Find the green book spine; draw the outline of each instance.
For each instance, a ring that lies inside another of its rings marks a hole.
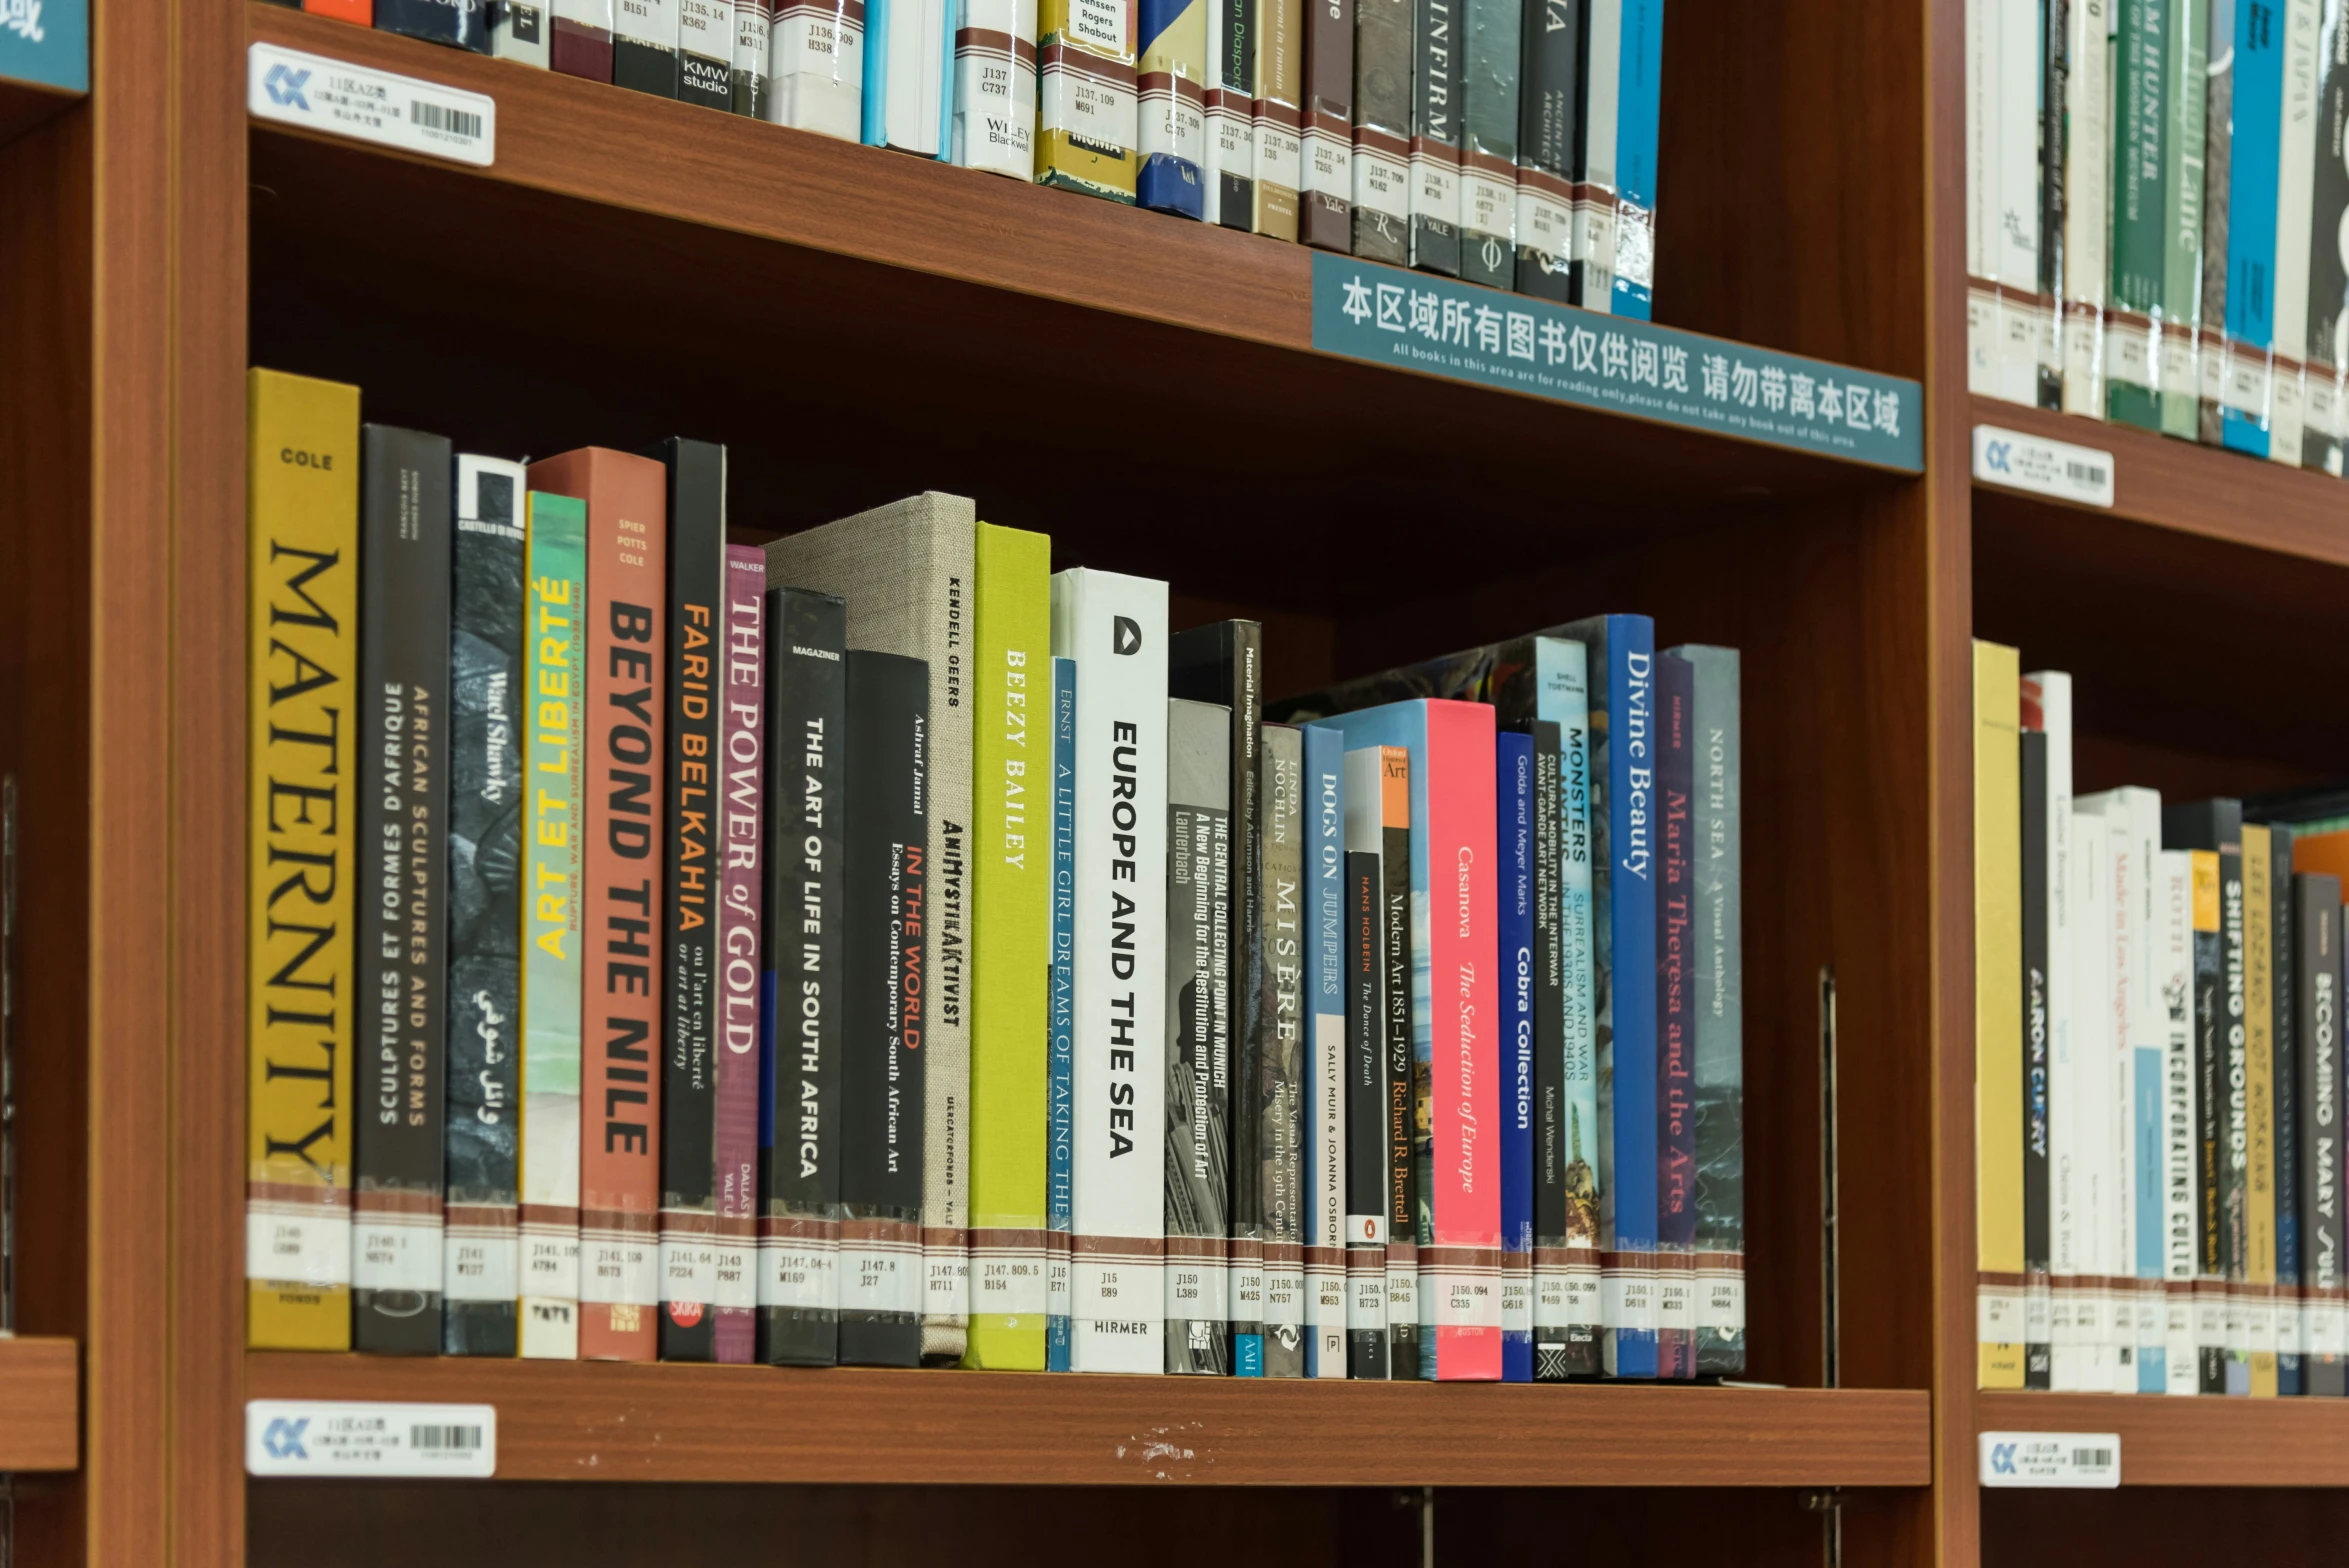
[[[2205,182],[2207,16],[2198,0],[2167,0],[2167,49],[2164,59],[2168,155],[2163,167],[2164,259],[2160,304],[2163,324],[2159,367],[2160,429],[2166,434],[2193,441],[2199,433],[2200,387],[2197,338],[2201,321],[2201,277]]]
[[[981,523],[975,537],[973,786],[971,1112],[971,1313],[965,1364],[978,1369],[1045,1369],[1046,1075],[1051,856],[1050,539],[1044,534]]]
[[[2156,390],[2154,324],[2161,311],[2167,251],[2166,166],[2171,148],[2170,80],[2164,67],[2170,42],[2169,7],[2178,0],[2122,0],[2116,22],[2111,230],[2111,314],[2108,322],[2107,409],[2110,419],[2152,430],[2160,427],[2160,402]]]

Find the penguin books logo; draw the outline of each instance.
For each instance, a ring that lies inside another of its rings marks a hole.
[[[1117,615],[1113,620],[1113,653],[1122,656],[1136,655],[1142,648],[1142,639],[1140,627],[1134,619]]]

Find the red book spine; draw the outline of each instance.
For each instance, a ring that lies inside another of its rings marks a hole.
[[[1483,703],[1431,700],[1426,703],[1427,833],[1433,1246],[1421,1255],[1422,1277],[1434,1274],[1437,1377],[1442,1380],[1498,1380],[1502,1376],[1501,1253],[1499,1185],[1501,1007],[1498,977],[1498,878],[1494,709]]]
[[[368,27],[373,25],[373,0],[302,0],[301,8],[308,13],[322,15]]]
[[[718,1249],[714,1350],[717,1361],[747,1364],[755,1359],[756,1299],[755,1251],[760,1189],[759,1162],[762,838],[766,562],[763,551],[748,546],[728,547],[722,628],[726,669],[719,717],[721,833],[717,1049],[715,1075],[715,1161]]]
[[[586,970],[582,1015],[581,1302],[580,1359],[654,1360],[657,1349],[661,967],[662,856],[665,658],[666,469],[658,460],[587,447],[531,466],[531,488],[580,497],[587,510],[586,832],[583,918]]]

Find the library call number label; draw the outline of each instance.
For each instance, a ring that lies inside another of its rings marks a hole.
[[[248,53],[248,110],[257,118],[373,142],[403,151],[484,167],[493,165],[495,149],[495,101],[487,96],[266,43],[253,43]]]
[[[496,1409],[492,1405],[300,1400],[250,1400],[246,1410],[246,1470],[254,1477],[391,1477],[490,1478],[496,1469]]]

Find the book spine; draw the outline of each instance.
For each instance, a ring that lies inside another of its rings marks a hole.
[[[1054,654],[1076,659],[1085,684],[1076,712],[1076,752],[1072,1087],[1074,1108],[1070,1364],[1073,1371],[1157,1373],[1163,1368],[1164,972],[1137,957],[1164,952],[1166,783],[1167,591],[1164,582],[1074,569],[1053,577]]]
[[[2231,154],[2226,168],[2207,161],[2204,173],[2210,213],[2225,211],[2223,266],[2209,259],[2213,241],[2206,223],[2203,313],[2207,324],[2216,312],[2224,319],[2224,360],[2217,376],[2205,373],[2204,382],[2216,382],[2217,399],[2204,398],[2202,438],[2254,456],[2267,458],[2270,444],[2271,361],[2274,339],[2285,54],[2289,24],[2279,28],[2282,7],[2267,0],[2239,0],[2234,9],[2231,73],[2212,66],[2206,141],[2218,141],[2219,80],[2232,75]]]
[[[1056,654],[1052,661],[1052,839],[1047,1077],[1047,1370],[1071,1371],[1074,1245],[1074,1091],[1076,848],[1076,660]]]
[[[2047,751],[2049,738],[2033,719],[2032,683],[2026,679],[2020,753],[2020,921],[2022,1003],[2019,1087],[2022,1121],[2020,1180],[2023,1274],[2023,1388],[2051,1387],[2052,1353],[2044,1308],[2051,1262],[2051,1215],[2049,1199],[2050,953],[2049,935],[2051,850]]]
[[[1221,705],[1172,699],[1168,719],[1167,1115],[1165,1371],[1178,1374],[1227,1375],[1232,1370],[1227,1293],[1232,1162],[1230,1044],[1230,715]]]
[[[2221,930],[2221,1000],[2224,1010],[2223,1062],[2227,1085],[2245,1084],[2245,1094],[2227,1094],[2222,1107],[2223,1156],[2219,1175],[2221,1254],[2225,1285],[2226,1393],[2239,1396],[2251,1392],[2252,1369],[2247,1289],[2252,1265],[2249,1096],[2250,1066],[2249,945],[2244,854],[2241,841],[2222,842],[2218,851]]]
[[[552,0],[550,66],[557,72],[605,82],[613,81],[615,46],[615,0]]]
[[[1302,182],[1304,8],[1315,0],[1257,0],[1257,33],[1251,114],[1255,159],[1253,231],[1293,242],[1299,239],[1299,193]]]
[[[1344,753],[1344,800],[1346,847],[1347,1212],[1346,1217],[1349,1377],[1382,1381],[1390,1376],[1385,1283],[1388,1153],[1385,1113],[1388,1095],[1384,1048],[1380,747],[1366,747]]]
[[[1534,1165],[1537,1037],[1536,852],[1536,745],[1530,735],[1505,731],[1496,736],[1496,848],[1499,858],[1497,939],[1501,980],[1500,1180],[1502,1379],[1511,1383],[1533,1380]]]
[[[2303,461],[2304,386],[2309,346],[2311,244],[2316,152],[2319,136],[2317,113],[2322,0],[2285,0],[2280,9],[2283,35],[2277,175],[2275,271],[2271,312],[2274,325],[2274,354],[2271,373],[2270,460],[2298,467]]]
[[[654,938],[664,906],[662,861],[665,622],[662,565],[667,556],[663,468],[651,460],[592,450],[533,466],[533,482],[556,485],[575,475],[588,503],[584,942],[587,952],[582,1084],[584,1145],[581,1171],[580,1356],[584,1359],[652,1360],[657,1346],[661,969]]]
[[[2109,107],[2111,84],[2110,18],[2115,0],[2070,0],[2065,12],[2066,30],[2062,156],[2061,301],[2062,411],[2094,418],[2104,418],[2104,305],[2109,266]]]
[[[1518,292],[1567,304],[1573,205],[1572,171],[1577,118],[1576,93],[1584,0],[1522,0],[1521,13],[1519,118],[1517,134],[1514,289]]]
[[[986,999],[971,1011],[970,1325],[966,1364],[985,1369],[1042,1370],[1044,1361],[1046,1138],[1038,1107],[1045,1104],[1051,909],[1051,683],[1048,536],[980,523],[975,535],[973,821],[970,969],[973,999]]]
[[[517,1344],[522,892],[518,881],[524,790],[520,726],[528,705],[522,685],[526,474],[520,465],[466,455],[457,459],[450,658],[448,1036],[443,1354],[514,1356]]]
[[[1518,137],[1522,0],[1465,0],[1465,52],[1460,119],[1462,163],[1460,206],[1460,277],[1500,290],[1510,288],[1515,278],[1516,157]]]
[[[2293,878],[2293,829],[2276,824],[2270,828],[2272,1065],[2271,1069],[2274,1179],[2277,1391],[2283,1397],[2299,1396],[2304,1390],[2304,1368],[2301,1353],[2298,1062],[2301,1045],[2297,1025],[2298,939]]]
[[[861,139],[866,23],[865,0],[782,0],[775,10],[770,38],[770,90],[767,117],[771,122],[855,142]]]
[[[1455,71],[1457,0],[1414,0],[1413,58],[1409,158],[1410,266],[1446,276],[1460,275],[1459,233],[1461,156]]]
[[[1355,30],[1351,183],[1353,216],[1352,251],[1357,256],[1399,267],[1409,264],[1411,79],[1415,11],[1414,0],[1355,0]]]
[[[840,1360],[843,1365],[917,1366],[921,1353],[925,1073],[922,1068],[934,1002],[927,960],[935,922],[928,857],[929,669],[924,660],[853,649],[846,656],[846,791],[844,833]]]
[[[863,143],[933,159],[946,157],[951,151],[955,0],[867,0],[867,26],[871,44],[864,57],[865,78],[860,110]]]
[[[2195,439],[2199,424],[2200,277],[2204,261],[2201,224],[2207,193],[2202,162],[2190,150],[2206,144],[2207,13],[2203,5],[2183,4],[2170,6],[2163,69],[2168,78],[2168,146],[2175,154],[2164,161],[2164,206],[2170,217],[2164,235],[2162,362],[2158,372],[2161,395],[2161,431],[2184,439]]]
[[[676,95],[683,101],[724,112],[733,110],[736,21],[733,0],[674,0],[677,20]]]
[[[722,624],[729,576],[725,538],[725,449],[707,443],[677,440],[663,448],[668,488],[667,628],[668,636],[666,815],[661,819],[664,874],[659,1253],[661,1360],[712,1360],[716,1266],[715,1133],[718,1008],[721,780],[716,769],[725,668]]]
[[[730,20],[732,39],[728,60],[728,109],[736,115],[757,120],[767,119],[771,97],[771,55],[774,18],[771,0],[732,0]]]
[[[1693,981],[1694,1238],[1695,1375],[1737,1377],[1745,1371],[1742,1011],[1742,741],[1740,656],[1735,649],[1694,645],[1675,650],[1694,667],[1691,855],[1695,900]]]
[[[580,498],[532,490],[527,495],[527,592],[524,631],[528,708],[525,791],[528,815],[522,868],[525,949],[522,976],[521,1243],[520,1353],[524,1358],[576,1359],[579,1339],[580,1179],[585,863],[586,511]]]
[[[2073,935],[2071,968],[2078,1001],[2071,1029],[2069,1095],[2061,1098],[2071,1125],[2073,1264],[2070,1355],[2059,1344],[2055,1383],[2059,1390],[2110,1393],[2114,1385],[2114,1344],[2110,1332],[2108,1277],[2115,1146],[2118,1041],[2113,1028],[2113,918],[2110,841],[2100,806],[2084,800],[2075,808],[2069,870]]]
[[[2019,679],[2014,649],[1977,640],[1973,645],[1975,902],[1977,1249],[1978,1386],[1989,1388],[2023,1387],[2021,1166],[2022,1162],[2020,999],[2021,956]]]
[[[1238,1233],[1254,1229],[1263,1247],[1262,1376],[1288,1378],[1304,1375],[1304,1226],[1306,1113],[1304,843],[1302,736],[1293,726],[1268,724],[1260,728],[1257,1003],[1254,1035],[1242,1064],[1239,1092],[1256,1098],[1255,1144],[1235,1151],[1255,1165],[1254,1210],[1235,1209]]]
[[[362,431],[362,503],[359,544],[360,717],[356,742],[369,787],[357,799],[357,842],[367,846],[357,937],[360,966],[355,989],[372,1002],[358,1043],[361,1109],[356,1118],[352,1347],[363,1352],[431,1355],[441,1351],[448,892],[445,836],[448,814],[452,455],[447,439],[370,423]]]
[[[1390,1377],[1415,1380],[1422,1376],[1418,1262],[1420,1151],[1415,1129],[1419,1099],[1412,1036],[1415,937],[1410,883],[1412,762],[1405,748],[1381,745],[1379,799],[1384,1019],[1387,1229],[1386,1278]]]
[[[1663,22],[1663,0],[1622,0],[1618,105],[1612,313],[1642,320],[1651,319]]]
[[[955,38],[956,79],[954,97],[953,162],[1025,181],[1032,180],[1035,172],[1036,56],[1037,0],[965,0]]]
[[[1304,729],[1304,967],[1303,1002],[1306,1142],[1304,1215],[1306,1339],[1305,1376],[1344,1379],[1348,1369],[1347,1211],[1347,1057],[1344,941],[1345,921],[1343,736],[1330,728],[1315,726]]]
[[[2170,45],[2164,12],[2155,7],[2116,5],[2115,20],[2110,253],[2111,279],[2105,370],[2108,418],[2155,431],[2161,427],[2158,367],[2164,310],[2163,281],[2169,220],[2165,191],[2166,168],[2173,158],[2169,76],[2163,69]]]
[[[550,4],[528,4],[521,0],[491,0],[489,52],[494,56],[541,69],[550,68],[553,25]]]
[[[2063,408],[2062,295],[2065,266],[2065,150],[2068,139],[2066,114],[2072,31],[2069,13],[2077,0],[2033,0],[2039,38],[2034,63],[2038,71],[2034,126],[2036,214],[2040,237],[2033,319],[2037,344],[2036,406],[2052,410]]]
[[[2221,444],[2224,402],[2222,382],[2239,313],[2230,309],[2230,264],[2240,259],[2240,242],[2230,242],[2231,219],[2249,220],[2262,195],[2250,188],[2260,176],[2261,133],[2253,118],[2258,99],[2257,25],[2252,13],[2267,9],[2255,1],[2238,7],[2234,0],[2216,0],[2206,5],[2205,47],[2216,46],[2200,79],[2203,104],[2202,177],[2209,196],[2196,213],[2200,258],[2197,303],[2197,421],[2187,435],[2209,445]],[[2245,159],[2239,184],[2230,175],[2239,152]],[[2275,170],[2267,168],[2265,199],[2272,201]],[[2239,84],[2245,95],[2239,115],[2235,102]],[[2239,117],[2243,136],[2235,135]],[[2272,221],[2265,241],[2272,242]]]
[[[679,97],[679,0],[613,0],[611,80],[617,86],[671,99]]]
[[[758,1315],[758,1223],[763,1205],[760,1172],[766,941],[764,926],[766,750],[766,674],[765,563],[762,551],[729,545],[723,627],[725,659],[717,756],[722,773],[718,1008],[714,1109],[715,1229],[711,1300],[714,1310],[713,1354],[719,1362],[742,1364],[756,1360]]]
[[[1202,145],[1202,218],[1206,222],[1250,232],[1255,222],[1253,101],[1257,28],[1257,0],[1208,0],[1205,24],[1208,75],[1204,95],[1204,139]],[[1410,0],[1391,0],[1406,7]]]
[[[348,1350],[352,1332],[351,1116],[354,1019],[347,1001],[357,987],[353,849],[344,825],[352,822],[357,761],[354,731],[340,720],[359,675],[359,390],[350,386],[254,368],[248,375],[248,728],[246,1345],[255,1349]],[[306,876],[289,878],[276,867],[307,867]]]
[[[488,0],[374,0],[372,26],[379,30],[484,54],[490,52]]]
[[[1304,143],[1301,170],[1301,237],[1306,244],[1340,253],[1353,250],[1353,174],[1352,163],[1355,25],[1355,0],[1306,0],[1304,51]]]
[[[1569,1198],[1566,1182],[1569,1110],[1564,1077],[1565,968],[1561,876],[1560,725],[1539,719],[1530,726],[1533,749],[1532,1089],[1533,1117],[1531,1200],[1533,1243],[1532,1317],[1533,1375],[1537,1381],[1562,1381],[1568,1374],[1567,1264],[1570,1256],[1566,1238]]]
[[[1138,0],[1141,41],[1137,95],[1140,163],[1135,177],[1138,205],[1194,219],[1202,218],[1205,115],[1206,16],[1211,0]]]
[[[2349,407],[2343,400],[2343,313],[2349,306],[2349,256],[2342,255],[2338,237],[2349,211],[2349,34],[2328,2],[2317,50],[2307,284],[2306,349],[2302,467],[2339,476],[2343,473],[2344,426]]]
[[[2167,1349],[2163,1304],[2166,1172],[2163,1115],[2167,1019],[2163,996],[2163,906],[2160,880],[2161,813],[2158,793],[2133,787],[2119,792],[2125,809],[2130,978],[2128,1054],[2129,1232],[2123,1239],[2134,1309],[2135,1379],[2118,1392],[2163,1394],[2167,1383]]]
[[[2299,988],[2297,993],[2299,1054],[2298,1126],[2301,1280],[2306,1295],[2305,1392],[2311,1396],[2338,1397],[2349,1394],[2343,1309],[2341,1183],[2339,1012],[2341,969],[2341,897],[2338,877],[2303,872],[2295,877]]]
[[[840,598],[788,586],[770,555],[767,568],[770,665],[764,697],[767,712],[766,909],[762,979],[763,1048],[759,1139],[765,1159],[758,1233],[757,1295],[761,1360],[778,1365],[834,1365],[839,1351],[843,1034],[843,833],[846,810],[846,606]]]
[[[1136,200],[1138,129],[1135,0],[1041,0],[1039,15],[1039,102],[1035,180],[1130,205]]]
[[[1582,642],[1543,637],[1535,642],[1541,715],[1558,726],[1558,836],[1562,1015],[1563,1177],[1566,1207],[1563,1274],[1566,1376],[1598,1376],[1603,1360],[1602,1256],[1606,1245],[1602,1214],[1604,1184],[1610,1177],[1601,1158],[1601,1145],[1610,1136],[1599,1110],[1597,1039],[1598,988],[1593,731],[1588,676],[1588,651]]]
[[[1658,1377],[1686,1380],[1694,1377],[1693,1255],[1695,1232],[1694,1181],[1694,1020],[1689,991],[1694,914],[1692,861],[1693,727],[1694,670],[1685,659],[1666,654],[1656,660],[1656,905],[1657,1155],[1658,1230],[1657,1255]]]
[[[2225,968],[2220,864],[2217,851],[2194,850],[2191,855],[2194,985],[2194,1068],[2197,1123],[2194,1202],[2196,1231],[2195,1333],[2198,1393],[2224,1395],[2227,1391],[2225,1227],[2222,1218],[2225,1119],[2226,1031]]]
[[[1627,0],[1587,0],[1581,12],[1578,59],[1576,152],[1573,170],[1573,213],[1569,263],[1571,302],[1594,313],[1612,313],[1615,288],[1617,157],[1622,43]]]
[[[2193,1290],[2199,1252],[2195,1207],[2197,1136],[2195,1085],[2195,948],[2192,856],[2186,851],[2163,850],[2158,858],[2160,937],[2157,974],[2164,1017],[2163,1088],[2163,1242],[2165,1393],[2188,1396],[2197,1392],[2198,1376]]]

